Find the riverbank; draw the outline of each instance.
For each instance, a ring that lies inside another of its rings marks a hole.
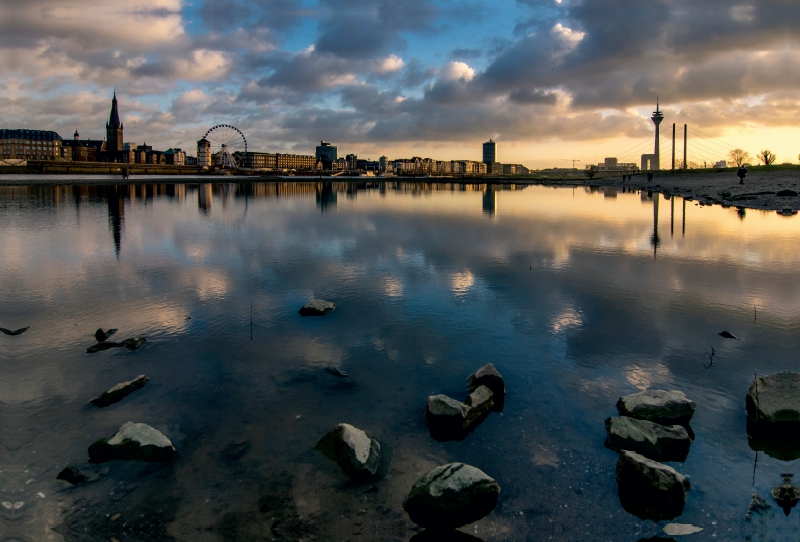
[[[704,205],[718,204],[724,206],[777,211],[792,215],[800,209],[800,166],[751,167],[744,184],[739,184],[735,169],[714,170],[666,171],[656,172],[653,181],[648,182],[646,174],[634,175],[630,181],[623,182],[622,176],[594,178],[547,178],[535,176],[475,177],[364,177],[219,175],[192,168],[185,168],[177,175],[173,166],[165,166],[171,168],[169,174],[158,171],[158,166],[145,173],[133,172],[130,178],[126,180],[111,172],[103,174],[86,174],[76,170],[68,174],[0,174],[0,186],[71,185],[187,184],[215,182],[247,183],[260,182],[338,182],[374,183],[381,182],[493,184],[561,186],[584,186],[633,190],[642,190],[693,199]]]

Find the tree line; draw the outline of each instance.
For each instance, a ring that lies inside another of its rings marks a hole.
[[[743,165],[747,164],[753,159],[749,153],[741,149],[737,148],[730,151],[728,154],[729,159],[738,167],[742,167]],[[771,165],[775,163],[776,159],[776,155],[768,149],[765,149],[756,154],[756,158],[762,165]]]

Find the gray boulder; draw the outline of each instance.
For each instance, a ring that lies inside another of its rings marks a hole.
[[[425,528],[456,528],[477,521],[491,512],[496,506],[500,488],[496,481],[477,468],[461,463],[452,463],[435,468],[418,480],[405,500],[403,506],[412,521]]]
[[[800,422],[800,373],[789,371],[785,371],[755,378],[749,389],[746,399],[746,409],[749,416],[758,423]]]
[[[89,480],[89,477],[79,469],[75,467],[69,466],[60,471],[56,478],[59,480],[63,480],[73,485],[77,485],[85,482]]]
[[[689,451],[691,440],[686,429],[680,425],[664,426],[649,421],[636,419],[622,416],[624,417],[606,419],[605,424],[608,436],[607,443],[608,447],[617,451],[627,450],[636,452],[650,459],[657,461],[684,461]]]
[[[504,403],[505,393],[504,381],[502,376],[496,369],[493,364],[489,363],[467,377],[467,387],[471,392],[482,386],[487,386],[492,392],[495,405],[495,410],[500,411]]]
[[[437,440],[459,440],[465,438],[468,432],[468,427],[470,423],[468,417],[470,406],[444,395],[428,396],[426,415],[431,436]]]
[[[642,519],[657,521],[665,519],[674,519],[682,514],[686,498],[686,491],[691,487],[687,479],[669,466],[658,463],[632,451],[622,451],[616,467],[616,477],[620,501],[624,509]]]
[[[98,440],[89,447],[89,462],[97,463],[115,460],[133,460],[149,462],[166,462],[172,459],[176,451],[169,439],[157,430],[146,424],[127,422],[110,438]]]
[[[465,405],[469,408],[467,412],[467,424],[469,425],[484,416],[488,415],[494,405],[493,392],[487,387],[482,385],[476,389],[469,395],[465,401]]]
[[[133,392],[143,387],[150,379],[145,375],[140,375],[133,380],[118,384],[94,398],[90,400],[90,403],[99,407],[105,407],[118,402]]]
[[[349,424],[341,423],[332,428],[314,447],[338,465],[341,471],[348,476],[355,479],[365,479],[374,475],[378,469],[381,457],[381,448],[380,443],[365,432]]]
[[[688,423],[694,413],[696,406],[695,402],[691,401],[680,391],[647,390],[642,392],[621,397],[616,405],[620,415],[638,419],[651,421],[667,425]]]
[[[321,316],[326,315],[335,310],[336,304],[332,302],[315,299],[303,306],[298,312],[303,316]]]

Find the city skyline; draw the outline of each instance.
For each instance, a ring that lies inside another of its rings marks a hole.
[[[798,160],[792,142],[799,134],[793,123],[800,100],[795,86],[800,47],[795,36],[798,24],[787,3],[766,1],[754,6],[733,6],[720,0],[703,0],[690,5],[670,0],[644,5],[624,2],[611,9],[601,0],[503,0],[493,9],[471,1],[422,0],[413,10],[387,0],[327,0],[296,2],[285,0],[238,0],[223,7],[204,1],[156,0],[143,9],[132,1],[86,11],[51,0],[24,3],[0,0],[4,75],[0,76],[0,98],[5,128],[53,129],[64,137],[78,127],[84,137],[101,140],[113,87],[117,88],[126,141],[190,149],[208,128],[223,121],[241,128],[259,151],[311,154],[321,139],[339,146],[341,152],[367,158],[417,156],[481,160],[480,143],[492,138],[502,147],[502,161],[537,168],[567,165],[575,157],[583,166],[620,153],[653,135],[652,111],[655,95],[660,95],[665,124],[689,125],[751,153],[769,147],[781,162]],[[662,148],[662,168],[669,161]]]

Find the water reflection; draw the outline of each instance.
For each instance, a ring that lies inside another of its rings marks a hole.
[[[792,367],[800,341],[799,220],[751,210],[743,223],[735,210],[671,202],[669,216],[659,212],[660,198],[624,189],[614,196],[606,190],[346,180],[323,183],[224,183],[0,188],[0,327],[32,327],[21,336],[0,336],[0,420],[4,429],[0,451],[0,489],[24,506],[0,518],[15,537],[34,539],[44,526],[67,522],[68,540],[79,540],[84,528],[109,540],[109,516],[163,513],[170,532],[228,533],[234,541],[274,530],[329,539],[351,539],[360,521],[359,539],[406,541],[417,534],[397,508],[420,473],[450,461],[467,461],[493,476],[504,489],[503,505],[477,525],[477,537],[510,539],[635,540],[651,529],[619,507],[614,485],[615,454],[604,449],[604,424],[620,395],[649,388],[681,389],[698,404],[692,453],[679,467],[702,490],[690,491],[681,522],[703,526],[707,536],[743,539],[745,506],[754,491],[767,495],[781,475],[795,466],[761,453],[755,482],[742,402],[755,369],[765,374]],[[110,476],[66,493],[54,477],[67,464],[85,462],[87,445],[129,421],[149,423],[174,440],[181,460],[156,473],[135,465],[112,464]],[[462,442],[437,443],[430,438],[419,408],[432,393],[463,397],[465,375],[492,361],[505,376],[508,393],[503,414],[491,416]],[[389,475],[374,487],[347,487],[335,469],[309,455],[312,446],[334,423],[351,422],[378,438],[392,454]],[[100,413],[85,408],[88,398],[144,372],[152,379],[146,388]],[[100,352],[86,359],[95,329],[117,327],[121,337],[148,337],[141,349]],[[335,313],[314,321],[298,317],[297,308],[314,296],[338,303]],[[355,385],[344,388],[325,369],[328,364],[346,369]],[[234,460],[225,455],[232,441],[248,443]],[[705,370],[703,352],[715,347],[715,366]],[[726,342],[715,333],[728,328],[743,340]],[[674,235],[675,212],[682,212],[681,236]],[[78,498],[92,504],[72,508]]]

